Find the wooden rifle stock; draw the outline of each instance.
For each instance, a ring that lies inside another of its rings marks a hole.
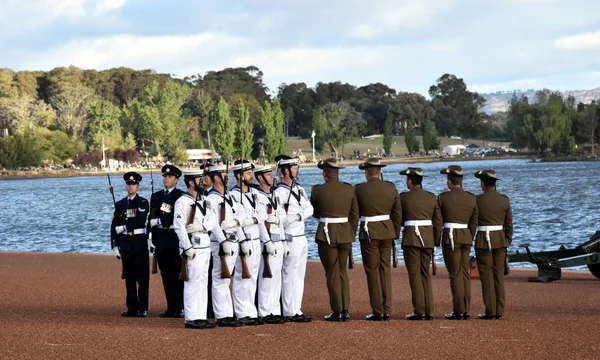
[[[242,268],[242,279],[248,279],[251,277],[247,263],[246,257],[247,256],[242,253],[241,252],[240,256]],[[248,241],[252,241],[250,240],[245,240]],[[241,250],[241,246],[240,244],[240,248]]]
[[[184,281],[188,281],[189,279],[188,265],[188,261],[187,257],[184,252],[183,254],[182,252],[182,259],[180,272],[179,277],[180,280]],[[197,192],[196,195],[194,202],[192,205],[189,217],[187,222],[187,226],[193,223],[195,217],[199,192]],[[188,235],[191,241],[191,234],[188,234]]]
[[[432,266],[432,274],[435,276],[437,273],[437,266],[435,256],[435,249],[436,248],[432,249],[432,254],[431,258],[432,258],[431,262]]]
[[[266,246],[265,246],[262,252],[263,260],[263,272],[262,277],[265,278],[272,278],[272,272],[270,266],[269,259],[269,255],[267,251],[266,250]],[[269,240],[273,240],[271,238],[270,226],[271,224],[269,222],[265,221],[265,225],[267,232],[269,236]],[[267,209],[267,213],[268,215],[272,214],[273,208],[272,204],[270,202]]]
[[[397,255],[397,251],[396,244],[395,240],[392,240],[392,244],[393,258],[393,268],[397,268],[398,266]]]
[[[221,273],[220,275],[221,279],[231,278],[231,273],[229,269],[226,261],[225,254],[223,249],[222,244],[220,244],[218,253],[220,261]],[[225,200],[223,197],[223,201],[220,208],[220,218],[219,222],[221,223],[224,221],[225,217]]]

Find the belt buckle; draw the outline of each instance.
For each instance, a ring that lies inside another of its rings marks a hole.
[[[134,232],[127,232],[128,237],[129,236],[133,236],[134,234]]]

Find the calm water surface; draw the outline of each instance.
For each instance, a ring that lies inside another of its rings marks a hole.
[[[514,252],[520,244],[529,243],[532,250],[555,250],[562,244],[569,248],[586,241],[598,228],[598,216],[600,188],[597,174],[600,169],[600,162],[530,163],[521,159],[455,162],[465,170],[464,188],[475,194],[480,194],[479,181],[472,175],[476,170],[494,168],[500,180],[498,184],[498,191],[510,197],[514,219],[514,240],[509,252]],[[109,230],[113,207],[106,176],[91,176],[70,178],[14,180],[0,180],[0,251],[55,252],[110,253]],[[437,194],[446,190],[446,177],[438,171],[451,163],[428,163],[410,165],[423,167],[426,177],[423,183],[425,189]],[[384,168],[384,178],[395,183],[399,191],[405,191],[405,177],[398,174],[408,164],[394,164]],[[301,168],[299,183],[310,193],[310,186],[323,182],[321,172],[316,168]],[[340,180],[354,184],[364,181],[364,174],[356,165],[341,170]],[[309,239],[309,258],[318,260],[317,247],[312,239],[318,222],[311,218],[307,223],[307,235]],[[125,186],[120,176],[111,176],[117,200],[126,195]],[[144,174],[140,195],[149,199],[150,195],[149,174]],[[359,243],[354,243],[354,260],[360,260]],[[155,175],[155,190],[162,189],[162,178]],[[402,253],[398,246],[398,259],[402,262]],[[438,262],[442,263],[441,253],[438,249]]]

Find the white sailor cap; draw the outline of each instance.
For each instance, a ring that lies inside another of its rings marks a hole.
[[[253,169],[254,167],[255,166],[251,163],[249,162],[243,162],[245,163],[234,164],[231,168],[230,170],[233,171],[240,171],[244,170]]]
[[[263,173],[272,172],[273,169],[272,168],[270,165],[267,165],[263,166],[257,167],[252,171],[256,174],[257,173]]]
[[[209,167],[209,172],[226,172],[227,170],[227,166],[225,165],[214,165]]]
[[[204,174],[204,170],[202,169],[192,169],[188,170],[183,170],[182,173],[184,177],[202,177]]]
[[[299,165],[299,159],[297,158],[292,158],[288,159],[283,159],[279,160],[278,165],[278,166],[287,165],[292,166]]]

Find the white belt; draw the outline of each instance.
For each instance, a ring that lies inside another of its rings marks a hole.
[[[328,224],[333,223],[344,223],[348,222],[348,218],[347,217],[343,218],[339,217],[341,218],[321,218],[320,217],[319,222],[324,223],[324,230],[328,244],[330,244],[330,240],[328,228]]]
[[[466,229],[468,228],[468,224],[453,223],[445,223],[444,222],[443,227],[449,229],[449,239],[451,244],[451,248],[453,252],[454,250],[454,244],[453,229]]]
[[[476,234],[481,231],[485,231],[486,237],[486,241],[488,246],[488,250],[491,251],[491,242],[489,234],[490,231],[500,231],[504,229],[502,225],[488,225],[486,226],[478,226],[476,230]]]
[[[414,231],[421,243],[422,247],[425,247],[423,238],[422,237],[419,230],[419,226],[432,226],[432,221],[430,220],[408,220],[404,222],[404,226],[414,226]]]
[[[162,225],[158,225],[157,228],[160,229],[174,229],[174,225],[170,225],[169,227],[163,227]]]
[[[138,228],[140,229],[135,229],[132,231],[126,233],[126,235],[132,236],[133,235],[145,234],[146,233],[146,229],[144,228]]]
[[[361,216],[359,220],[364,222],[364,226],[363,227],[369,238],[370,239],[368,227],[368,223],[371,222],[378,222],[383,221],[390,220],[390,215],[386,214],[386,215],[366,216]]]

